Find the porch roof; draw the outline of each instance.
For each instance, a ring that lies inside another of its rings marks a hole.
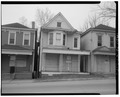
[[[115,48],[109,48],[105,46],[100,46],[102,47],[99,47],[93,50],[93,53],[97,55],[115,55],[116,53],[115,52]]]
[[[72,50],[68,49],[70,50],[62,49],[53,49],[43,48],[43,52],[42,50],[43,53],[48,53],[61,54],[68,54],[81,55],[90,55],[90,51],[85,51],[81,50],[83,51],[79,50]]]

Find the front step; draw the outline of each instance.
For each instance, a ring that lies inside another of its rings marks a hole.
[[[2,80],[7,80],[12,79],[10,77],[10,73],[3,73],[2,76]]]

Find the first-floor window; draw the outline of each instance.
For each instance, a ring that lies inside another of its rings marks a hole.
[[[24,36],[24,45],[30,45],[30,34],[29,33],[25,33]]]
[[[10,34],[9,39],[9,44],[15,44],[15,33],[10,33],[9,36]]]
[[[74,40],[74,48],[78,48],[78,37],[75,37]]]

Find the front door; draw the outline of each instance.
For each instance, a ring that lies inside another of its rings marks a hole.
[[[9,67],[10,65],[10,73],[15,73],[15,66],[16,56],[10,56]]]

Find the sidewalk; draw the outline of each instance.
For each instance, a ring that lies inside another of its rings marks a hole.
[[[91,77],[81,77],[77,78],[79,77],[74,78],[66,77],[67,78],[62,77],[64,78],[54,77],[50,76],[52,77],[48,76],[50,77],[45,77],[37,79],[20,79],[6,80],[2,80],[2,84],[8,84],[12,83],[10,84],[23,83],[34,83],[38,82],[36,83],[41,82],[49,82],[62,81],[74,81],[87,80],[98,80],[111,79],[115,79],[115,77],[111,76],[113,77],[98,77],[100,76],[96,77],[97,76]]]

